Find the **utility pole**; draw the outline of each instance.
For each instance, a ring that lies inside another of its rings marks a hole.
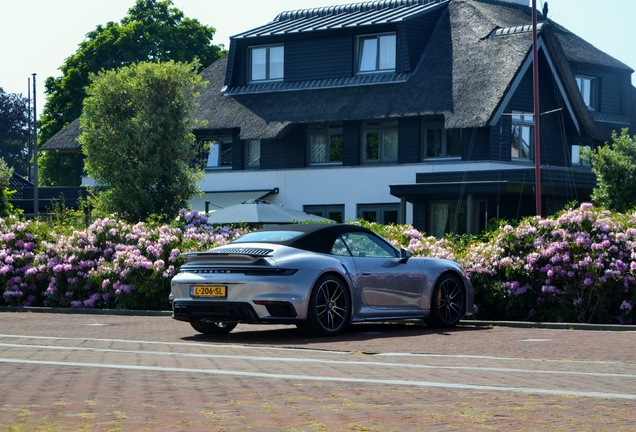
[[[540,154],[540,117],[539,94],[539,77],[538,54],[537,15],[536,0],[532,0],[532,35],[533,39],[532,43],[533,49],[533,83],[534,105],[534,141],[535,163],[535,190],[536,212],[537,216],[542,216],[541,181]]]
[[[31,97],[31,80],[29,77],[27,80],[27,101],[28,123],[28,135],[27,139],[28,155],[29,167],[28,176],[28,180],[31,181],[33,180],[33,173],[32,160],[33,156],[32,135],[32,120]]]

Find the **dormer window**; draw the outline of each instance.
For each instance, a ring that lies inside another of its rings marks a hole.
[[[583,98],[585,105],[591,110],[597,110],[597,80],[593,77],[577,75],[575,78],[579,89]]]
[[[284,77],[284,45],[272,45],[266,46],[251,47],[249,50],[250,82],[271,81],[281,81]]]
[[[384,34],[360,37],[358,40],[358,73],[391,72],[395,71],[396,65],[396,36],[393,32],[389,34]]]

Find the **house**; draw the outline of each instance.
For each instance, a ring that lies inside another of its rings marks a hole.
[[[86,200],[88,195],[87,191],[85,187],[73,187],[57,186],[55,187],[37,187],[38,193],[37,199],[38,205],[37,214],[40,215],[48,214],[54,211],[56,207],[78,209],[80,200]],[[32,217],[36,214],[35,209],[35,190],[33,183],[25,179],[17,174],[13,173],[9,183],[9,189],[14,192],[9,201],[14,207],[22,210],[24,216],[28,217]]]
[[[194,130],[197,139],[210,145],[205,177],[200,186],[205,195],[192,201],[196,209],[224,207],[236,199],[265,198],[276,204],[337,220],[361,218],[382,223],[408,223],[433,235],[481,232],[491,218],[517,219],[535,213],[535,175],[533,135],[533,62],[530,0],[381,0],[283,12],[270,22],[232,37],[228,54],[201,72],[210,85],[202,91],[195,117],[206,125]],[[538,29],[542,204],[544,215],[556,212],[569,202],[588,200],[596,180],[580,151],[609,141],[612,131],[636,126],[636,90],[631,83],[632,69],[596,48],[540,13]],[[68,139],[56,144],[43,149],[68,149]]]

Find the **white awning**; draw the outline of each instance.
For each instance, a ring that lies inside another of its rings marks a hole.
[[[209,191],[203,192],[201,196],[194,196],[189,202],[192,209],[204,214],[206,207],[206,201],[209,202],[208,210],[211,212],[245,202],[249,200],[266,198],[269,195],[278,193],[278,188],[273,189],[255,190],[225,191]]]

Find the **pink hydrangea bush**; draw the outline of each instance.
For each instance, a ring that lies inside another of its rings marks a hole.
[[[244,230],[235,230],[224,227],[215,228],[207,224],[207,219],[197,213],[183,211],[177,221],[169,226],[140,223],[133,225],[111,219],[99,219],[84,230],[63,229],[59,232],[40,222],[14,219],[0,220],[0,295],[5,304],[19,306],[38,306],[92,308],[167,309],[170,279],[184,261],[182,252],[205,250],[228,242],[234,237],[242,234]]]
[[[456,260],[464,267],[476,290],[476,302],[479,307],[478,318],[489,319],[616,323],[633,323],[636,300],[636,215],[613,214],[583,203],[579,208],[571,208],[554,217],[525,219],[516,226],[506,224],[482,237],[448,236],[441,239],[425,235],[409,225],[384,225],[360,221],[352,223],[368,227],[388,239],[397,247],[410,248],[416,255]],[[111,219],[101,219],[82,229],[11,218],[0,220],[0,305],[95,308],[167,309],[170,279],[184,262],[183,252],[206,250],[226,243],[249,230],[245,228],[210,226],[203,215],[183,210],[172,225],[148,223],[129,224]]]
[[[631,323],[633,319],[630,306],[636,298],[635,278],[636,262],[634,247],[636,240],[636,215],[613,214],[586,203],[577,208],[571,208],[554,217],[544,218],[534,217],[523,220],[518,226],[505,225],[494,232],[486,242],[472,244],[460,261],[464,266],[476,288],[477,298],[483,315],[500,319],[547,321],[613,323]]]

